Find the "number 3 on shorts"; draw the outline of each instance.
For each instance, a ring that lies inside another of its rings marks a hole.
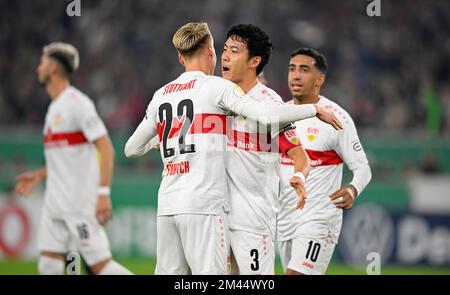
[[[251,248],[250,255],[253,259],[253,263],[251,263],[251,270],[254,271],[258,271],[259,269],[259,261],[258,250],[256,249],[252,249]]]

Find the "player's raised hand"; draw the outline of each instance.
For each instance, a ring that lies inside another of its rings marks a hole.
[[[335,192],[330,196],[331,201],[336,205],[336,207],[344,209],[351,209],[353,205],[355,198],[357,194],[356,190],[352,185],[348,185],[343,187]]]
[[[303,209],[307,197],[306,196],[306,189],[305,189],[303,180],[299,177],[298,176],[294,176],[289,180],[290,184],[295,190],[296,191],[298,200],[297,201],[297,209]]]
[[[343,127],[341,123],[334,114],[331,110],[323,106],[317,105],[319,104],[313,104],[316,108],[316,117],[324,122],[329,124],[331,125],[337,130],[343,129]]]
[[[31,171],[23,173],[17,176],[16,178],[15,193],[19,195],[20,196],[25,197],[29,195],[38,185],[43,178],[43,174],[42,176],[40,169],[36,171]]]
[[[100,224],[104,225],[111,219],[112,215],[112,208],[109,195],[99,195],[98,198],[96,209],[96,217]]]

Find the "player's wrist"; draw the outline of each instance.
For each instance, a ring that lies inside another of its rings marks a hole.
[[[348,186],[352,193],[351,195],[354,200],[356,198],[358,194],[358,190],[356,188],[353,184],[349,184]]]
[[[110,196],[111,190],[109,186],[99,186],[97,189],[97,194],[103,196]]]
[[[295,174],[294,172],[294,177],[297,177],[301,179],[303,184],[305,184],[306,180],[306,179],[303,173],[301,172],[296,172]]]
[[[317,116],[320,112],[320,107],[322,106],[320,106],[316,103],[314,104],[313,104],[315,112],[314,116]]]
[[[38,169],[40,170],[37,170],[34,172],[35,176],[38,180],[38,181],[42,181],[46,176],[46,170],[42,169]]]

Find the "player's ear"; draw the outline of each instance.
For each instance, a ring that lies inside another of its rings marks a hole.
[[[320,73],[319,77],[316,82],[316,84],[319,88],[320,87],[324,84],[326,77],[327,76],[323,73]]]
[[[258,67],[261,62],[261,60],[262,60],[260,56],[255,56],[251,58],[250,61],[250,66],[256,68]]]
[[[50,61],[47,65],[48,73],[51,74],[58,74],[59,72],[59,70],[57,62],[53,61]]]
[[[208,50],[208,54],[210,57],[214,57],[215,55],[215,50],[212,44],[209,44],[207,48]]]
[[[184,57],[180,54],[178,54],[178,56],[180,64],[184,66],[185,65],[185,61]]]

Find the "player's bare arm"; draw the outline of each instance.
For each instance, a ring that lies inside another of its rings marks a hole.
[[[303,147],[299,146],[292,148],[287,151],[288,156],[293,160],[294,164],[294,172],[295,170],[294,176],[290,179],[289,183],[296,191],[298,197],[297,206],[298,209],[303,209],[307,196],[305,186],[305,180],[308,174],[310,167],[310,160],[306,152]]]
[[[27,196],[34,191],[34,189],[38,186],[41,181],[45,179],[47,174],[47,170],[45,166],[33,171],[29,171],[21,174],[16,177],[16,181],[15,190],[16,194],[25,197]]]
[[[96,216],[100,224],[104,225],[108,222],[112,215],[112,208],[110,200],[110,188],[111,182],[114,166],[114,149],[111,142],[109,136],[105,135],[94,142],[101,156],[100,167],[100,186],[98,190],[98,197],[96,209]]]

